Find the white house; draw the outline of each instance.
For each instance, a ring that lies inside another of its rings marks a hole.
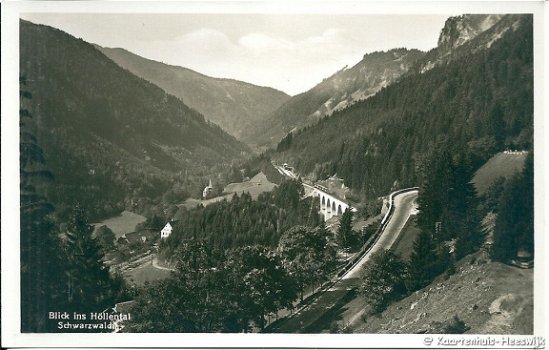
[[[205,187],[203,191],[203,198],[206,198],[212,190],[213,188],[212,183],[210,178],[208,186]]]
[[[163,229],[161,231],[161,239],[163,239],[167,238],[171,235],[173,228],[172,224],[169,222],[167,222]]]

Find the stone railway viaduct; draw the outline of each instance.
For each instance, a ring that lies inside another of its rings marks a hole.
[[[320,213],[324,215],[324,220],[326,221],[335,216],[339,216],[349,208],[354,212],[357,210],[344,201],[328,193],[326,189],[321,186],[316,185],[314,186],[304,183],[303,184],[305,191],[306,196],[310,196],[318,198],[320,206]]]

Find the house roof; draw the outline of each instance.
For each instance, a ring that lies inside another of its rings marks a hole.
[[[131,232],[125,234],[127,240],[131,243],[135,242],[139,242],[142,238],[141,239],[141,234],[138,232]]]
[[[169,225],[173,227],[179,220],[171,220],[169,221],[168,221],[164,227],[166,227],[166,225],[171,224]]]

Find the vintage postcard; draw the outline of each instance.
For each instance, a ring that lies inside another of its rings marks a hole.
[[[375,347],[541,348],[545,346],[545,208],[543,89],[543,2],[436,3],[294,2],[192,2],[6,2],[2,11],[2,346],[124,346],[364,348]]]

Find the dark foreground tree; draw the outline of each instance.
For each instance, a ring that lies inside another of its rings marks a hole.
[[[493,259],[504,262],[507,262],[516,257],[518,251],[522,249],[533,255],[534,251],[534,199],[533,152],[530,152],[525,161],[524,169],[521,174],[517,175],[507,182],[498,207],[498,214],[494,231],[494,243],[491,252]]]
[[[376,253],[365,267],[365,271],[361,287],[361,292],[369,305],[371,306],[373,313],[378,313],[382,311],[392,302],[406,295],[407,290],[405,284],[405,279],[407,272],[407,264],[391,251],[384,250]]]
[[[196,240],[180,246],[178,253],[180,260],[177,270],[171,277],[161,282],[143,288],[137,298],[131,314],[136,316],[128,330],[135,332],[249,332],[254,325],[262,329],[265,324],[265,317],[283,308],[290,308],[292,301],[296,299],[297,291],[293,280],[284,269],[279,258],[264,247],[256,246],[238,248],[225,252],[217,251],[210,245]]]
[[[103,225],[97,229],[96,235],[96,239],[97,239],[104,252],[108,252],[114,248],[115,236],[114,232],[109,228],[105,225]]]
[[[69,288],[68,305],[76,312],[82,312],[101,311],[107,306],[113,303],[118,295],[121,287],[118,282],[112,279],[107,268],[103,263],[103,255],[98,242],[92,237],[93,227],[89,225],[83,209],[78,205],[76,205],[67,227],[66,252],[69,268],[67,272]]]
[[[233,306],[228,303],[224,303],[224,294],[225,286],[224,275],[216,252],[202,242],[189,242],[180,246],[176,254],[178,259],[177,271],[172,274],[169,278],[143,287],[139,292],[131,311],[135,321],[128,325],[128,332],[175,332],[179,333],[218,332],[222,330],[223,324],[223,315]]]
[[[55,209],[39,192],[37,188],[46,182],[51,181],[53,177],[46,167],[46,162],[43,152],[31,130],[30,121],[32,117],[29,107],[32,95],[27,88],[27,81],[26,77],[20,77],[20,84],[20,189],[20,226],[21,300],[21,332],[46,332],[54,330],[54,322],[48,322],[48,311],[57,310],[63,305],[64,279],[64,266],[59,247],[59,241],[56,237],[52,221],[49,216]]]
[[[238,331],[247,331],[251,320],[260,328],[264,328],[266,321],[265,316],[275,313],[280,309],[292,307],[292,301],[296,299],[297,295],[296,285],[294,281],[283,267],[279,257],[264,247],[257,246],[234,249],[229,253],[224,273],[228,277],[224,294],[228,302],[234,304],[233,317],[238,321],[235,325]],[[232,319],[228,317],[227,321]]]
[[[345,212],[341,216],[336,236],[336,240],[339,247],[347,252],[356,247],[359,241],[359,234],[355,231],[352,228],[353,213],[348,207]]]
[[[432,234],[425,231],[421,231],[413,243],[413,250],[409,260],[409,270],[406,282],[407,287],[411,292],[422,288],[429,284],[432,280],[446,269],[450,263],[449,254],[442,247],[438,246]]]

